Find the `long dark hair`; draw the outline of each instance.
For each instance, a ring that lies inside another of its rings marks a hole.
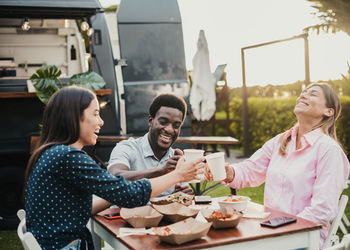
[[[313,83],[308,86],[307,89],[312,87],[317,86],[321,88],[326,100],[326,108],[331,108],[335,111],[332,116],[324,116],[321,122],[314,127],[313,129],[321,128],[324,133],[328,135],[332,138],[342,147],[341,143],[337,139],[335,122],[339,118],[341,111],[341,104],[339,98],[335,92],[329,84],[325,83]],[[280,142],[279,155],[286,156],[286,150],[288,142],[292,139],[290,134],[289,137],[286,131],[280,138]]]
[[[29,159],[26,170],[24,191],[25,191],[27,182],[32,171],[40,155],[49,147],[55,144],[61,144],[68,145],[74,143],[79,139],[80,131],[80,121],[84,111],[95,97],[94,93],[88,89],[76,86],[68,86],[70,87],[65,87],[55,93],[50,99],[45,108],[43,116],[43,123],[41,136],[37,147]]]

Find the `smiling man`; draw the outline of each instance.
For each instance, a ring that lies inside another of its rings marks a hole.
[[[179,149],[172,149],[171,147],[175,142],[180,133],[181,127],[185,118],[187,110],[186,102],[182,98],[172,94],[161,94],[154,98],[150,106],[148,119],[149,131],[142,137],[136,139],[132,138],[121,142],[116,145],[112,151],[107,169],[112,175],[121,175],[130,180],[138,180],[144,178],[154,178],[165,174],[175,169],[178,160],[184,153]],[[178,185],[161,194],[166,195],[180,190],[188,193],[192,191],[187,187],[182,187]]]

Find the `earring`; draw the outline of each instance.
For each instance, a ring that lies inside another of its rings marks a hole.
[[[334,115],[334,109],[332,108],[328,108],[327,112],[328,110],[327,115],[329,117]]]

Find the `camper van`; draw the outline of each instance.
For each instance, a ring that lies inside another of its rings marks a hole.
[[[106,83],[104,94],[98,96],[100,102],[106,104],[101,110],[101,115],[105,123],[100,133],[102,135],[142,135],[148,131],[147,117],[149,104],[156,95],[163,92],[171,92],[184,97],[188,102],[189,86],[187,79],[180,11],[176,0],[121,0],[116,13],[105,14],[98,0],[84,0],[74,1],[52,0],[48,1],[34,0],[0,0],[0,109],[1,113],[0,138],[0,229],[16,227],[18,222],[14,213],[22,206],[21,197],[26,164],[30,154],[30,140],[32,135],[38,133],[44,106],[30,89],[29,77],[43,65],[55,65],[62,71],[61,80],[65,84],[72,75],[88,71],[94,71],[103,77]],[[90,151],[104,162],[108,161],[109,155],[115,143],[102,142]],[[182,131],[182,135],[191,135],[191,121],[187,118]]]

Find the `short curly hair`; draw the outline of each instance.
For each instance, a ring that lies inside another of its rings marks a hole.
[[[183,115],[182,116],[182,121],[184,121],[186,116],[187,110],[187,105],[184,99],[181,97],[171,93],[164,93],[156,96],[152,101],[149,110],[149,115],[154,118],[158,110],[163,106],[174,108],[175,108],[181,111]]]

